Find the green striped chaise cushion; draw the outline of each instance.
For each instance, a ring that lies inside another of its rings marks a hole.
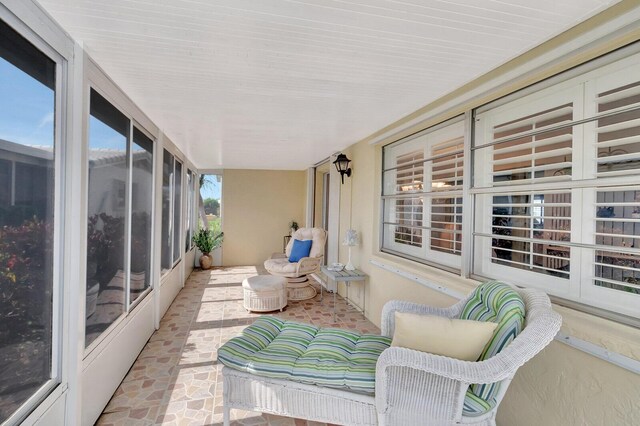
[[[356,333],[347,330],[331,328],[319,328],[311,325],[281,320],[274,317],[265,316],[257,319],[254,323],[243,330],[242,335],[231,339],[218,350],[218,358],[221,363],[229,367],[250,373],[267,377],[283,379],[329,387],[348,389],[356,392],[373,393],[375,389],[375,369],[377,360],[382,351],[390,346],[391,339],[383,336]]]
[[[461,312],[460,319],[496,322],[498,325],[491,340],[487,344],[479,357],[479,361],[488,359],[497,354],[512,341],[523,329],[525,314],[525,305],[519,294],[509,285],[495,281],[482,284],[476,288]],[[465,414],[479,415],[487,411],[495,406],[495,398],[499,390],[499,383],[492,384],[475,384],[471,385],[465,399]]]

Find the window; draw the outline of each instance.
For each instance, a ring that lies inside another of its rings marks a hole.
[[[556,84],[545,82],[525,90],[527,94],[514,94],[473,111],[473,134],[468,135],[473,163],[473,181],[463,177],[464,126],[462,121],[444,123],[383,147],[382,251],[450,270],[465,269],[482,278],[502,279],[518,285],[538,287],[557,297],[640,318],[640,76],[640,53],[598,68],[592,64],[581,75],[579,70],[555,78]],[[472,231],[467,248],[462,245],[462,221]],[[463,212],[462,204],[465,187],[468,205],[474,205],[473,211]]]
[[[198,186],[199,186],[199,198],[198,202],[199,212],[199,226],[210,229],[216,235],[222,232],[222,220],[221,216],[222,212],[221,206],[222,200],[222,174],[200,175]],[[206,227],[205,225],[206,218]]]
[[[145,290],[151,286],[152,231],[153,203],[153,141],[135,126],[133,132],[133,141],[131,150],[132,160],[131,237],[130,288],[130,304],[134,302]]]
[[[162,194],[162,231],[161,254],[161,266],[163,272],[170,270],[173,265],[172,257],[173,237],[173,191],[174,169],[174,157],[166,150],[164,150],[163,157]]]
[[[633,316],[640,315],[640,154],[640,64],[637,55],[493,108],[489,107],[476,116],[474,146],[476,206],[474,271],[484,276],[508,279],[517,284],[540,287],[555,295]]]
[[[182,228],[181,221],[182,167],[182,163],[175,158],[169,151],[164,150],[163,161],[163,184],[162,203],[163,207],[162,214],[162,242],[161,257],[162,271],[165,272],[171,269],[179,261],[181,252],[181,232]]]
[[[459,269],[462,244],[461,233],[462,221],[463,156],[464,124],[462,120],[456,120],[399,141],[384,148],[383,197],[384,210],[383,251],[407,255],[422,261],[439,264]]]
[[[130,123],[127,117],[100,95],[92,89],[90,99],[89,150],[89,180],[87,254],[87,278],[86,327],[85,346],[88,346],[126,311],[125,255],[125,232],[127,173],[127,149]]]
[[[194,234],[194,218],[195,196],[195,175],[189,168],[187,171],[187,180],[186,184],[187,194],[187,199],[185,227],[185,252],[188,252],[194,245],[192,238]]]
[[[89,177],[88,210],[87,261],[86,332],[85,343],[87,347],[93,342],[119,318],[127,312],[129,308],[150,286],[151,270],[151,247],[153,192],[153,141],[140,130],[121,112],[95,90],[91,88],[89,128]]]
[[[182,228],[181,222],[182,216],[181,206],[182,192],[182,163],[175,159],[174,186],[174,196],[173,200],[174,210],[173,216],[174,220],[173,227],[174,233],[173,256],[173,263],[177,262],[180,258],[181,254],[180,248],[181,244],[181,234],[180,232]]]
[[[57,376],[58,354],[53,336],[57,326],[54,322],[54,312],[60,309],[54,263],[57,256],[54,231],[58,218],[54,216],[55,188],[57,184],[55,158],[57,143],[55,129],[59,124],[56,100],[59,90],[56,83],[57,64],[7,25],[0,20],[0,289],[0,424],[11,418],[18,422],[39,399],[48,393],[60,380]]]

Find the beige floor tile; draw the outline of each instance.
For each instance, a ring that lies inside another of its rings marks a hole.
[[[240,333],[260,315],[248,312],[242,307],[243,291],[241,285],[243,279],[264,272],[263,268],[249,267],[232,267],[203,271],[194,271],[162,320],[160,329],[154,333],[133,366],[105,409],[97,424],[102,426],[191,425],[222,425],[222,383],[221,366],[217,361],[217,351],[222,344]],[[333,295],[327,293],[322,301],[319,295],[308,301],[290,302],[283,312],[268,313],[282,319],[312,323],[317,326],[346,328],[360,332],[379,333],[379,329],[338,296],[336,307],[337,321],[333,322]],[[232,425],[307,426],[326,426],[322,423],[240,410],[231,410]]]

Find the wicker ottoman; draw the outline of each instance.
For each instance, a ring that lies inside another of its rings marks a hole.
[[[278,310],[282,311],[287,304],[287,293],[286,288],[287,280],[283,277],[268,275],[259,275],[245,279],[242,284],[244,292],[244,306],[246,310],[257,312],[266,312]]]

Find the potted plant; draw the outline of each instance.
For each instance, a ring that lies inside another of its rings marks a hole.
[[[294,220],[292,220],[289,225],[290,229],[290,235],[294,235],[292,234],[299,229],[299,227],[298,223]]]
[[[210,268],[213,261],[210,253],[217,248],[221,246],[225,233],[221,232],[216,235],[215,236],[213,231],[208,229],[202,228],[197,231],[193,238],[194,243],[202,253],[200,260],[201,268],[206,270]]]

